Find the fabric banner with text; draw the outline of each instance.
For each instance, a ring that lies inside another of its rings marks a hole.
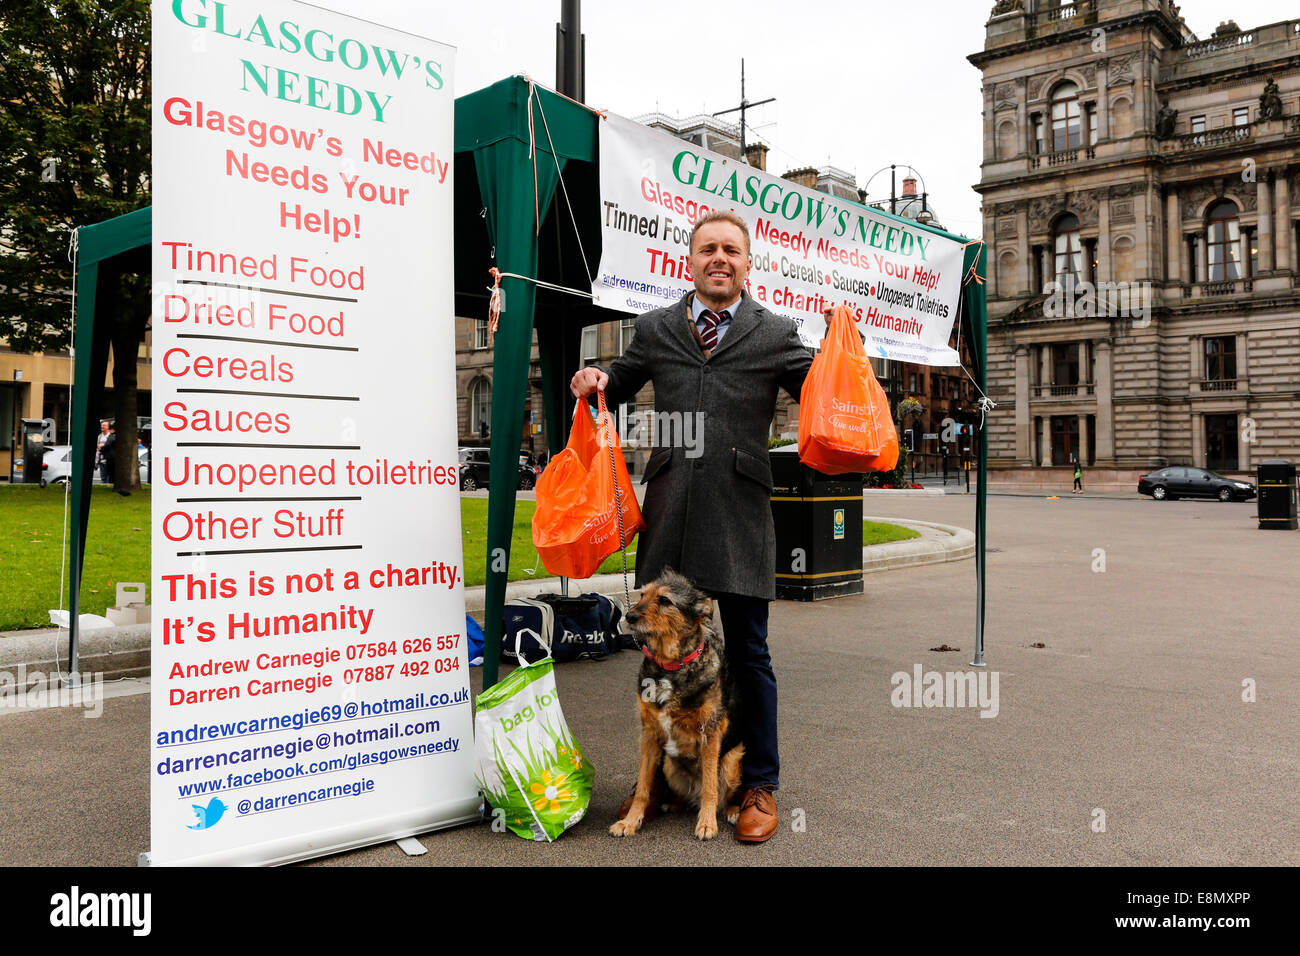
[[[957,366],[960,360],[949,343],[961,293],[963,242],[860,204],[810,189],[611,113],[600,125],[600,217],[604,250],[592,292],[598,306],[636,314],[675,303],[692,288],[688,240],[694,221],[711,209],[734,209],[750,226],[752,261],[747,292],[768,309],[796,320],[804,343],[817,348],[825,331],[824,310],[841,304],[850,308],[869,355],[931,366]]]

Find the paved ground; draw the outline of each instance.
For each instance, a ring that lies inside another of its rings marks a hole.
[[[535,845],[476,826],[424,836],[428,856],[408,859],[392,843],[336,856],[311,865],[630,864],[1299,864],[1300,848],[1295,796],[1300,786],[1300,661],[1295,642],[1300,606],[1300,532],[1256,531],[1254,505],[1065,496],[1061,500],[996,495],[989,503],[987,658],[999,678],[999,715],[982,720],[974,710],[891,707],[891,674],[913,670],[965,670],[973,649],[974,565],[971,561],[868,575],[866,595],[812,605],[773,604],[771,643],[781,689],[783,827],[765,847],[738,846],[729,836],[701,846],[692,839],[690,818],[661,818],[632,840],[614,840],[604,830],[634,779],[637,735],[634,700],[637,659],[626,653],[604,662],[562,665],[557,676],[567,719],[598,771],[590,817],[552,846]],[[148,845],[148,696],[132,695],[106,700],[103,720],[84,720],[77,711],[0,712],[0,743],[9,779],[0,800],[0,863],[130,865]],[[922,495],[869,501],[870,513],[973,527],[974,496]],[[1254,681],[1258,702],[1242,702],[1243,680]],[[961,652],[931,651],[946,642]]]

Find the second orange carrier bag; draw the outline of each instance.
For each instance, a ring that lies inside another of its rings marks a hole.
[[[606,557],[619,551],[645,526],[618,439],[601,390],[598,421],[594,422],[585,402],[578,402],[567,447],[553,457],[537,481],[536,492],[537,505],[532,521],[533,542],[546,569],[555,575],[579,579],[591,577]],[[622,542],[620,538],[619,512],[622,516]]]
[[[899,443],[886,395],[878,382],[847,308],[839,305],[834,311],[823,348],[814,358],[802,388],[800,400],[798,452],[802,462],[826,474],[839,474],[892,470],[898,461]]]

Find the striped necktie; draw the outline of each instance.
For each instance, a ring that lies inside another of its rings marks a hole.
[[[705,309],[699,318],[702,324],[701,339],[705,348],[711,351],[716,347],[718,339],[718,325],[729,317],[729,313],[725,309],[721,314]]]

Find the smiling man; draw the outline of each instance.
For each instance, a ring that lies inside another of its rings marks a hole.
[[[770,503],[772,480],[767,439],[781,387],[797,401],[813,355],[800,342],[794,321],[768,312],[744,291],[751,264],[748,227],[736,213],[718,210],[699,218],[691,234],[689,263],[696,290],[674,305],[639,316],[628,350],[606,370],[592,366],[579,371],[570,383],[573,394],[583,399],[602,388],[611,407],[631,399],[647,381],[653,382],[657,415],[694,415],[698,430],[689,457],[681,444],[655,448],[641,481],[647,486],[642,512],[647,526],[638,543],[636,584],[641,586],[655,579],[666,566],[679,571],[716,599],[728,658],[739,689],[744,747],[737,839],[753,843],[766,841],[778,827],[774,792],[779,783],[776,682],[767,646],[768,605],[775,597],[775,539]]]

